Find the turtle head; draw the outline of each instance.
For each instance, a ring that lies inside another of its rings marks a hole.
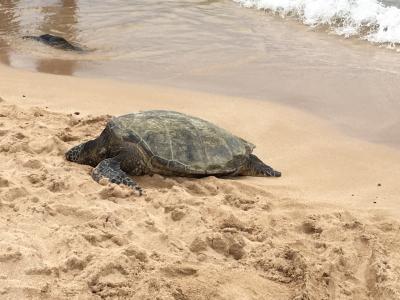
[[[106,158],[106,149],[103,147],[98,147],[95,139],[94,141],[89,141],[73,147],[66,152],[65,156],[68,161],[94,166],[96,166],[98,163]]]

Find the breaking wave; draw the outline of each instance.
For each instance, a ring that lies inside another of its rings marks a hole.
[[[375,0],[232,0],[248,8],[254,8],[273,12],[283,17],[290,16],[295,16],[305,24],[314,27],[323,26],[327,26],[334,32],[339,35],[346,37],[358,37],[374,43],[387,44],[391,46],[395,46],[400,44],[400,9],[390,4],[386,5]]]

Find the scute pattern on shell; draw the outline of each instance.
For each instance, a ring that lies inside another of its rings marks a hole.
[[[206,173],[213,170],[223,170],[237,168],[241,157],[247,156],[255,146],[239,138],[207,121],[180,113],[171,111],[154,110],[131,114],[121,116],[112,120],[111,128],[116,136],[126,141],[136,143],[143,147],[150,157],[155,156],[159,161],[164,162],[166,169],[172,165],[185,165],[188,169],[197,170]]]

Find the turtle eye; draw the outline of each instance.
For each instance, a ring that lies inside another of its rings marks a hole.
[[[105,155],[107,151],[105,147],[102,147],[99,152],[100,155]]]

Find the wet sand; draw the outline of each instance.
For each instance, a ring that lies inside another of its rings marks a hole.
[[[346,136],[324,120],[299,110],[270,102],[209,94],[154,85],[138,85],[102,79],[87,79],[26,72],[0,66],[1,79],[0,84],[0,153],[0,296],[6,299],[170,299],[394,299],[400,298],[399,215],[400,152],[387,146],[374,144]],[[177,110],[207,119],[256,144],[256,154],[284,174],[282,178],[250,178],[220,179],[212,177],[202,179],[166,178],[159,176],[136,178],[146,191],[146,196],[136,197],[129,189],[111,184],[99,185],[90,178],[91,167],[66,162],[63,153],[71,146],[98,135],[110,116],[152,108]]]
[[[152,0],[137,1],[133,4],[123,1],[107,0],[94,6],[87,2],[79,2],[74,0],[52,1],[44,0],[39,9],[35,3],[12,0],[0,6],[0,58],[2,62],[13,67],[47,73],[83,77],[106,78],[134,83],[153,84],[254,99],[283,103],[312,113],[329,121],[346,134],[373,142],[386,144],[399,148],[400,108],[399,95],[400,67],[398,63],[398,52],[380,48],[356,39],[345,39],[331,34],[324,28],[311,29],[289,18],[285,19],[252,9],[245,9],[230,0],[214,1],[189,0],[184,2],[175,0],[164,2]],[[20,36],[45,33],[60,35],[89,49],[84,55],[54,50],[41,44],[22,40]]]

